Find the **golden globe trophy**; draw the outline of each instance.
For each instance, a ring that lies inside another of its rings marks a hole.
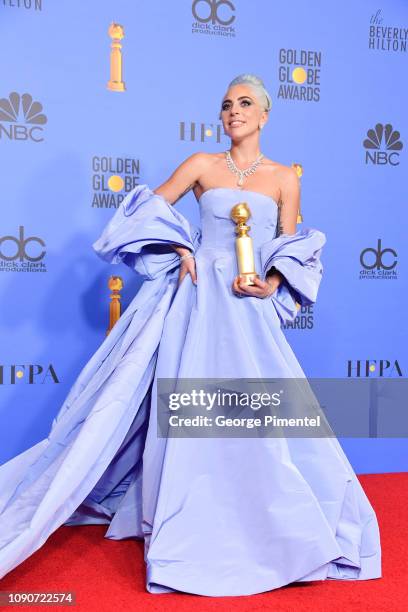
[[[125,85],[122,79],[122,45],[120,41],[124,38],[124,29],[122,25],[112,22],[109,27],[108,33],[112,40],[110,58],[110,79],[107,85],[107,88],[112,91],[125,91]]]
[[[303,174],[303,168],[301,164],[293,162],[292,166],[295,170],[296,171],[299,178],[301,178]],[[299,206],[296,223],[298,224],[303,222],[303,219],[300,208],[300,203]]]
[[[297,174],[300,179],[303,175],[303,168],[301,164],[299,163],[294,163],[296,162],[292,163],[292,167],[294,168],[297,173]],[[297,215],[297,219],[296,223],[298,224],[303,222],[303,217],[301,213],[300,204],[299,207]],[[295,303],[297,311],[301,308],[301,304],[300,303],[296,301]]]
[[[120,304],[121,297],[120,292],[124,286],[123,279],[119,276],[113,275],[109,277],[108,286],[111,291],[109,309],[109,327],[106,333],[108,336],[110,332],[115,324],[121,316],[121,302]]]
[[[243,285],[254,285],[254,278],[259,277],[255,270],[253,244],[252,239],[248,234],[250,226],[246,225],[246,221],[250,218],[251,214],[250,210],[246,201],[235,205],[231,210],[231,217],[237,225],[234,232],[238,234],[235,242],[238,268],[240,276],[243,280]]]

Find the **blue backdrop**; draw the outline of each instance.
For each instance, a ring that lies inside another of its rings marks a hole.
[[[119,273],[124,280],[123,307],[128,304],[140,286],[140,278],[124,267],[106,266],[94,253],[91,246],[123,197],[135,184],[146,183],[154,190],[190,154],[197,151],[223,151],[229,146],[218,119],[221,99],[231,78],[248,71],[262,77],[274,101],[269,121],[262,135],[262,151],[269,157],[287,165],[302,165],[302,209],[304,224],[324,231],[328,239],[323,253],[324,275],[316,306],[300,313],[295,328],[284,330],[308,377],[406,377],[407,336],[404,315],[406,288],[406,155],[407,115],[401,102],[406,96],[408,4],[405,0],[390,0],[382,7],[370,0],[334,5],[323,0],[282,2],[233,0],[178,0],[173,2],[4,0],[0,4],[1,89],[0,94],[1,207],[0,250],[1,331],[0,378],[0,462],[4,462],[46,436],[53,418],[80,370],[104,338],[108,322],[108,276]],[[347,439],[341,441],[357,473],[408,470],[407,440],[397,439]],[[111,42],[108,30],[112,21],[123,26],[122,52],[124,92],[109,90]],[[199,223],[198,206],[190,193],[176,207],[194,223]]]

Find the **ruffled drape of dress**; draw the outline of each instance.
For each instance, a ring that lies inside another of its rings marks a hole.
[[[265,280],[268,271],[272,268],[276,268],[285,278],[270,298],[283,324],[294,320],[298,312],[297,303],[301,306],[307,306],[316,302],[319,287],[322,279],[323,265],[320,259],[323,247],[326,241],[326,237],[324,233],[316,229],[310,228],[303,228],[292,235],[282,234],[262,244],[260,253],[262,266],[262,279]]]
[[[194,253],[199,244],[201,233],[200,229],[191,224],[187,219],[161,196],[155,193],[146,185],[139,185],[127,195],[99,238],[93,245],[95,252],[104,260],[113,264],[123,263],[133,269],[147,280],[153,280],[179,266],[179,256],[171,245],[184,246]]]

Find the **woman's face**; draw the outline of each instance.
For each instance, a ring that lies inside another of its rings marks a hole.
[[[243,84],[239,84],[231,87],[226,93],[222,102],[220,115],[223,125],[225,133],[234,140],[239,140],[248,135],[254,132],[258,132],[258,126],[266,123],[268,113],[261,106],[251,87]]]

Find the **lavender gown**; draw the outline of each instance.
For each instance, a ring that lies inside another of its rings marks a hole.
[[[282,321],[291,321],[296,315],[296,301],[304,305],[315,302],[322,273],[320,254],[326,238],[322,232],[310,228],[276,238],[277,206],[272,198],[257,192],[224,188],[211,188],[200,197],[201,228],[196,227],[161,197],[142,184],[129,193],[93,246],[98,255],[110,263],[126,263],[145,278],[143,285],[114,328],[82,370],[52,424],[48,437],[0,467],[0,576],[6,574],[39,548],[59,525],[108,524],[105,538],[118,539],[130,537],[145,538],[146,586],[152,594],[177,590],[211,596],[246,595],[270,590],[295,581],[334,579],[362,580],[381,577],[381,549],[376,515],[336,438],[216,438],[199,439],[156,437],[156,377],[301,377],[305,376],[280,327]],[[236,297],[230,286],[237,272],[231,207],[244,195],[250,207],[256,268],[263,278],[273,264],[286,278],[271,298]],[[192,249],[196,255],[197,287],[188,274],[177,289],[179,258],[170,245],[175,243]]]

